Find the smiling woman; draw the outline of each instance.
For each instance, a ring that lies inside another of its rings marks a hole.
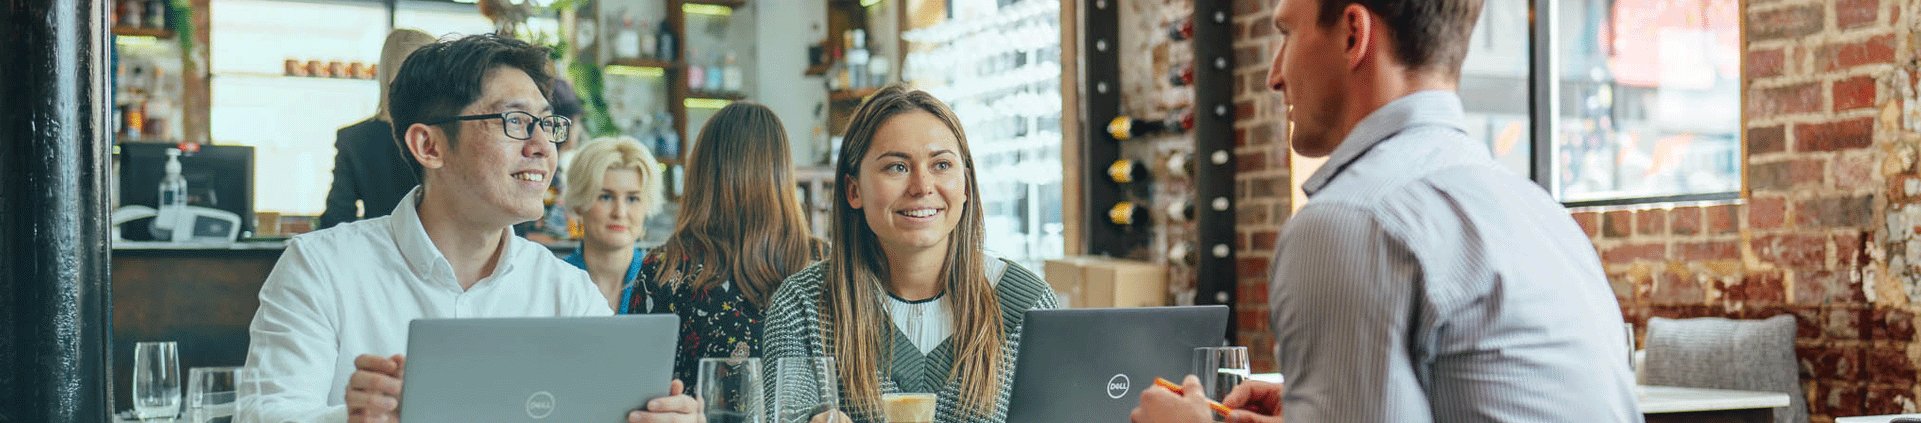
[[[974,164],[958,120],[945,104],[922,91],[910,91],[896,84],[877,92],[853,114],[837,165],[830,248],[827,259],[786,279],[769,306],[766,345],[766,358],[834,356],[838,365],[842,409],[856,422],[880,421],[883,395],[909,393],[935,394],[937,422],[1004,421],[1024,311],[1057,307],[1048,285],[1021,265],[982,253],[983,224]]]

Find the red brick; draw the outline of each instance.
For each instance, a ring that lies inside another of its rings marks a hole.
[[[1914,341],[1914,316],[1908,312],[1900,309],[1885,307],[1875,307],[1872,313],[1872,319],[1869,326],[1869,339],[1875,341],[1892,341],[1906,343]]]
[[[1905,383],[1898,387],[1879,386],[1867,388],[1863,400],[1864,413],[1872,415],[1901,414],[1906,412],[1904,404],[1914,404],[1914,391],[1907,386],[1912,383]]]
[[[1583,230],[1588,237],[1592,238],[1598,236],[1600,229],[1600,214],[1597,212],[1573,212],[1571,217]]]
[[[1239,304],[1252,306],[1265,307],[1268,301],[1269,287],[1267,283],[1242,283],[1237,288],[1236,297],[1235,301]]]
[[[1867,380],[1878,383],[1910,385],[1915,383],[1917,375],[1914,364],[1907,356],[1904,350],[1895,350],[1884,348],[1877,348],[1867,350],[1866,365],[1863,369]]]
[[[1667,246],[1658,244],[1634,244],[1615,247],[1602,251],[1601,256],[1603,263],[1615,264],[1620,263],[1628,263],[1636,261],[1664,261],[1667,254]]]
[[[1271,230],[1261,230],[1250,235],[1251,243],[1251,249],[1255,251],[1273,251],[1275,247],[1278,232]]]
[[[1240,153],[1235,153],[1235,167],[1238,172],[1252,172],[1264,170],[1268,161],[1266,151],[1257,150],[1252,152]]]
[[[1778,87],[1757,89],[1749,103],[1749,119],[1755,119],[1785,115],[1812,113],[1821,111],[1821,102],[1822,86],[1815,82],[1809,82]]]
[[[1686,206],[1684,207],[1677,207],[1670,211],[1671,221],[1670,223],[1672,232],[1677,235],[1694,235],[1702,232],[1702,208],[1695,206]]]
[[[1738,229],[1739,215],[1740,209],[1733,205],[1721,205],[1703,208],[1703,213],[1709,224],[1709,233],[1718,235],[1736,233]]]
[[[1666,235],[1667,231],[1667,210],[1656,208],[1654,209],[1646,209],[1636,212],[1636,235],[1649,236]]]
[[[1750,14],[1745,21],[1746,27],[1744,32],[1749,41],[1753,41],[1799,37],[1809,35],[1819,31],[1824,27],[1824,10],[1819,6],[1804,6],[1778,9]]]
[[[1862,339],[1867,332],[1865,325],[1868,321],[1866,310],[1858,307],[1838,307],[1828,309],[1822,321],[1825,339],[1830,341],[1839,340],[1855,340]]]
[[[1830,167],[1835,187],[1845,189],[1871,187],[1875,186],[1874,176],[1879,173],[1880,157],[1870,154],[1858,154],[1845,156],[1837,158]]]
[[[1269,263],[1267,258],[1241,256],[1236,258],[1237,264],[1237,275],[1267,275]]]
[[[1863,75],[1844,79],[1837,81],[1832,85],[1833,111],[1837,112],[1874,107],[1876,99],[1876,82],[1872,77]]]
[[[1835,43],[1822,46],[1816,52],[1817,67],[1826,71],[1835,71],[1870,64],[1888,64],[1894,62],[1894,35],[1888,34],[1873,37],[1856,42]]]
[[[1613,238],[1624,238],[1632,235],[1632,212],[1623,210],[1605,212],[1603,216],[1602,234],[1606,237]]]
[[[1275,137],[1273,129],[1273,123],[1265,123],[1251,127],[1247,130],[1248,144],[1257,146],[1262,145],[1269,145],[1278,141]],[[1284,147],[1280,153],[1284,156],[1286,151]]]
[[[1822,400],[1826,403],[1829,414],[1835,416],[1858,416],[1865,412],[1865,387],[1855,383],[1851,383],[1835,381],[1823,381],[1832,384],[1827,389],[1826,398]]]
[[[1750,164],[1749,178],[1752,189],[1767,191],[1786,191],[1796,187],[1809,185],[1820,186],[1825,172],[1825,160],[1808,158]]]
[[[1785,56],[1784,51],[1776,48],[1771,50],[1750,51],[1747,56],[1747,67],[1746,76],[1751,79],[1755,78],[1779,76],[1785,67]]]
[[[1817,349],[1811,357],[1803,356],[1813,373],[1814,378],[1829,380],[1852,381],[1858,377],[1862,363],[1863,351],[1858,347],[1824,347]]]
[[[1865,243],[1872,238],[1870,234],[1865,232],[1836,234],[1833,238],[1835,249],[1835,264],[1843,269],[1852,269],[1867,266],[1870,259],[1867,255]]]
[[[1739,241],[1713,241],[1682,243],[1676,243],[1676,259],[1681,261],[1732,260],[1740,259]]]
[[[1686,277],[1666,276],[1658,279],[1648,291],[1646,300],[1651,303],[1662,304],[1695,304],[1706,300],[1705,290],[1702,281],[1693,277]]]
[[[1749,129],[1747,133],[1748,155],[1784,152],[1786,146],[1785,127],[1780,125]]]
[[[1775,196],[1757,196],[1750,199],[1747,205],[1748,219],[1749,226],[1755,229],[1773,229],[1780,228],[1785,221],[1786,209],[1786,201],[1783,197]],[[1710,213],[1710,218],[1714,217],[1714,214]]]
[[[1874,24],[1878,21],[1881,0],[1839,0],[1835,4],[1837,26],[1842,29],[1846,29]]]
[[[1860,287],[1852,282],[1850,275],[1847,271],[1814,270],[1797,272],[1794,290],[1795,294],[1794,303],[1806,305],[1851,304],[1866,302]]]
[[[1820,123],[1795,125],[1795,151],[1833,151],[1868,147],[1872,144],[1873,117],[1860,118]]]
[[[1781,273],[1771,271],[1753,273],[1745,276],[1738,282],[1730,284],[1726,281],[1720,281],[1716,282],[1722,292],[1723,299],[1727,301],[1767,303],[1779,303],[1784,301],[1786,287]]]
[[[1785,268],[1803,270],[1815,270],[1824,268],[1828,237],[1815,235],[1791,235],[1774,235],[1759,237],[1754,240],[1753,249],[1761,260]]]
[[[1803,228],[1848,228],[1868,226],[1873,212],[1873,196],[1862,195],[1862,196],[1820,198],[1798,201],[1795,205],[1795,213],[1797,224]]]

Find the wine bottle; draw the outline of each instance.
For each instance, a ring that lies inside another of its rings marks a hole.
[[[1171,154],[1165,161],[1165,171],[1168,176],[1175,178],[1188,178],[1194,175],[1194,167],[1193,154],[1188,152]]]
[[[1179,114],[1163,120],[1150,120],[1121,116],[1114,118],[1107,127],[1109,134],[1117,140],[1127,140],[1151,134],[1166,132],[1171,133],[1191,129],[1194,125],[1194,118],[1192,110],[1186,110]]]
[[[1147,174],[1145,167],[1138,162],[1124,158],[1114,161],[1108,168],[1108,175],[1114,182],[1122,184],[1127,184],[1143,180]]]
[[[1194,69],[1191,63],[1177,66],[1169,71],[1168,80],[1174,86],[1187,86],[1192,84],[1194,79]]]
[[[1184,18],[1170,26],[1168,33],[1168,37],[1173,41],[1185,41],[1191,38],[1193,34],[1193,23],[1191,18]]]
[[[1191,242],[1185,241],[1180,241],[1172,244],[1167,251],[1167,260],[1172,264],[1178,264],[1190,267],[1195,266],[1198,262],[1198,250]]]
[[[1195,206],[1191,198],[1184,198],[1168,204],[1164,210],[1171,221],[1181,222],[1192,221],[1195,215]]]
[[[1120,226],[1132,226],[1136,224],[1145,223],[1148,219],[1145,210],[1131,202],[1127,201],[1121,201],[1114,205],[1108,212],[1109,221]]]

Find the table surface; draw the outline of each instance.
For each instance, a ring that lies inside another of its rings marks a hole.
[[[1666,413],[1781,407],[1791,404],[1788,394],[1773,392],[1746,391],[1643,385],[1635,387],[1639,408],[1644,413]],[[1278,383],[1283,379],[1278,373],[1258,373],[1250,375],[1250,379]],[[1896,416],[1885,416],[1878,420],[1837,420],[1837,423],[1881,423]]]
[[[1835,419],[1835,423],[1887,423],[1891,421],[1895,418],[1905,417],[1916,418],[1921,418],[1921,414],[1902,414],[1898,415],[1886,415],[1868,416],[1846,417],[1840,417]]]

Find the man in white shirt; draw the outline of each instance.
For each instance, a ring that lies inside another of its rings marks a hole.
[[[406,59],[393,83],[389,100],[395,134],[424,167],[423,184],[404,197],[389,216],[350,223],[293,238],[261,289],[260,306],[250,327],[250,342],[236,418],[242,422],[396,422],[408,326],[412,319],[612,315],[605,300],[585,273],[561,261],[543,246],[512,236],[511,225],[540,217],[543,197],[556,164],[555,144],[566,140],[572,122],[551,114],[549,49],[487,34],[426,45]],[[678,396],[653,400],[651,409],[669,414],[638,413],[629,419],[690,418],[697,405],[690,397]]]
[[[1287,97],[1293,150],[1305,156],[1328,159],[1301,187],[1310,199],[1285,225],[1272,263],[1269,302],[1279,364],[1288,386],[1248,380],[1224,398],[1229,422],[1510,422],[1640,422],[1620,330],[1623,318],[1592,246],[1564,208],[1538,186],[1494,162],[1485,144],[1466,135],[1461,100],[1455,92],[1481,0],[1281,0],[1272,19],[1278,34],[1268,84]],[[1157,386],[1144,391],[1132,418],[1137,423],[1212,422],[1198,379],[1189,376],[1183,396]]]

